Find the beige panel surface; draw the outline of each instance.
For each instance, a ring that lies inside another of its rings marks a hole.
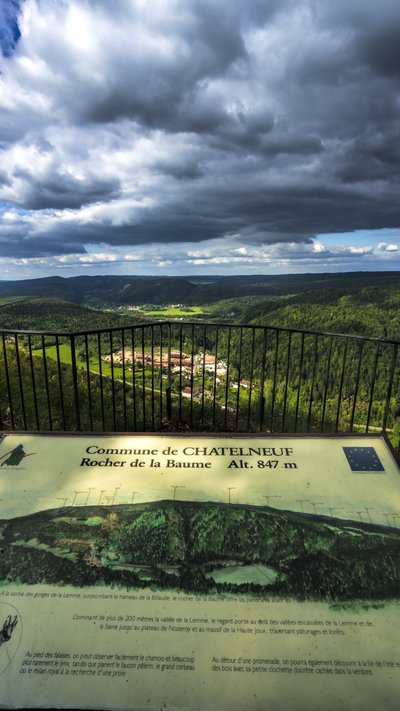
[[[27,584],[11,578],[0,581],[0,707],[51,708],[148,709],[283,711],[287,709],[397,710],[400,684],[399,591],[386,599],[304,600],[233,589],[204,593],[144,583],[140,589],[128,584],[61,584],[59,580]],[[379,437],[184,437],[165,435],[78,436],[8,434],[0,444],[0,550],[6,551],[8,526],[14,525],[24,532],[39,516],[83,520],[87,525],[99,525],[95,515],[151,502],[191,502],[205,508],[207,502],[250,512],[265,506],[275,515],[303,515],[305,526],[320,522],[325,531],[339,519],[343,530],[357,539],[387,533],[395,549],[400,510],[399,469],[385,441]],[[12,555],[34,547],[40,557],[59,556],[59,551],[23,533],[12,540]],[[374,470],[352,471],[344,446],[372,455]],[[65,566],[77,559],[79,544],[65,535]],[[96,555],[86,562],[96,576]],[[262,565],[259,574],[268,574]]]

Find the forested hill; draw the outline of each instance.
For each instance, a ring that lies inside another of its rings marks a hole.
[[[102,310],[97,310],[81,306],[61,299],[49,298],[10,297],[6,298],[0,298],[0,329],[25,330],[68,331],[73,332],[99,328],[117,327],[133,323],[137,323],[141,320],[136,315],[124,316]]]
[[[323,330],[339,333],[346,333],[385,338],[400,339],[400,286],[372,286],[366,288],[349,290],[347,293],[340,289],[317,290],[276,299],[266,298],[255,301],[244,310],[240,318],[240,322],[293,328]]]
[[[252,296],[276,296],[290,294],[299,294],[312,290],[326,291],[330,289],[349,290],[366,288],[370,286],[400,287],[400,272],[355,272],[353,273],[284,275],[208,276],[157,277],[145,276],[81,276],[68,278],[52,277],[32,280],[10,281],[0,281],[0,297],[17,296],[31,297],[58,298],[85,305],[116,304],[132,304],[155,303],[159,304],[182,303],[189,305],[198,304],[208,304],[224,299]]]

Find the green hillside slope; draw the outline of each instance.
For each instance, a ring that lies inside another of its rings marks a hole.
[[[376,286],[357,290],[353,289],[343,295],[342,289],[314,291],[288,296],[284,298],[258,300],[245,309],[240,318],[242,323],[248,323],[307,329],[326,330],[337,333],[347,333],[386,338],[400,339],[400,286]]]
[[[34,297],[9,297],[0,299],[0,329],[27,330],[80,331],[91,329],[121,326],[133,323],[138,323],[141,319],[136,315],[127,317],[105,311],[85,307],[62,299]]]

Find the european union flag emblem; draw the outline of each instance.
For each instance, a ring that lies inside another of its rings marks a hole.
[[[349,464],[352,471],[357,472],[375,472],[384,471],[384,468],[374,448],[375,447],[343,447],[343,449]]]

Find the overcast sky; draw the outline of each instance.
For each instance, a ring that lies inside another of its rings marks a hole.
[[[400,0],[101,0],[0,0],[0,279],[88,273],[143,274],[268,273],[400,269]]]

